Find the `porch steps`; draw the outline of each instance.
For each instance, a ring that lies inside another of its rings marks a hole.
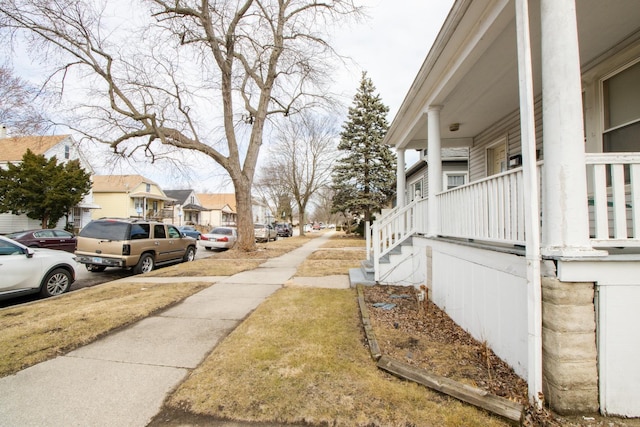
[[[388,253],[381,257],[379,263],[379,280],[380,284],[391,284],[404,286],[408,286],[423,283],[425,279],[424,264],[423,256],[421,251],[414,247],[413,237],[409,236],[402,242]]]
[[[350,286],[355,288],[357,285],[372,286],[376,284],[374,278],[374,271],[373,264],[367,260],[363,260],[361,264],[360,268],[355,268],[349,269],[349,274]]]

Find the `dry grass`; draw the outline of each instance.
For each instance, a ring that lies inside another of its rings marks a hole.
[[[210,285],[206,283],[180,283],[172,284],[132,283],[114,282],[53,298],[17,307],[0,310],[0,376],[5,376],[87,344],[111,331],[133,323],[178,302]]]
[[[345,248],[349,247],[356,248],[365,248],[366,241],[364,238],[354,234],[347,234],[343,232],[336,232],[329,240],[329,241],[323,244],[323,248]]]
[[[178,264],[158,269],[146,274],[147,277],[195,277],[218,276],[229,276],[243,271],[250,270],[257,267],[265,261],[264,259],[227,259],[205,258],[191,262]]]
[[[356,268],[360,266],[360,262],[365,259],[366,255],[363,249],[323,249],[316,251],[307,258],[299,267],[295,276],[306,277],[318,277],[334,275],[347,275],[350,268]]]
[[[266,301],[213,351],[168,400],[167,405],[174,410],[235,420],[280,423],[309,423],[315,425],[367,426],[372,425],[397,426],[502,426],[508,424],[473,407],[445,397],[415,384],[394,379],[376,368],[364,344],[354,290],[285,288],[276,293]]]

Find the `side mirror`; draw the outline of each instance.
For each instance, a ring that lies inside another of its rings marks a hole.
[[[26,253],[25,253],[27,258],[32,258],[35,253],[35,252],[32,248],[28,247],[26,249]]]

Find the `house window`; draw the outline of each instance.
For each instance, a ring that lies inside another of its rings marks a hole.
[[[150,184],[146,184],[146,192],[149,193],[151,192],[151,186]]]
[[[467,183],[467,172],[445,172],[443,182],[443,191],[449,190]]]
[[[69,145],[65,145],[64,150],[64,158],[68,160],[69,158],[70,160],[70,147]]]
[[[422,180],[420,180],[415,182],[410,185],[410,190],[411,192],[409,196],[410,196],[410,200],[412,201],[418,198],[424,197],[423,191]]]
[[[604,123],[603,140],[603,152],[640,152],[640,61],[602,82]]]

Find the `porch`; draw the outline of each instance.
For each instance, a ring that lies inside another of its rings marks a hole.
[[[502,248],[520,254],[526,243],[524,224],[525,212],[523,171],[521,167],[436,194],[434,198],[417,199],[403,207],[395,209],[371,224],[368,241],[369,260],[373,262],[376,282],[381,280],[380,261],[411,237],[417,235],[429,235]],[[640,154],[612,153],[586,153],[586,165],[588,196],[583,208],[588,209],[589,223],[589,241],[594,248],[610,249],[618,253],[640,247]],[[541,223],[544,228],[544,194],[544,162],[538,162],[537,173],[540,189]],[[429,233],[428,215],[430,203],[436,203],[438,215],[434,233]]]

